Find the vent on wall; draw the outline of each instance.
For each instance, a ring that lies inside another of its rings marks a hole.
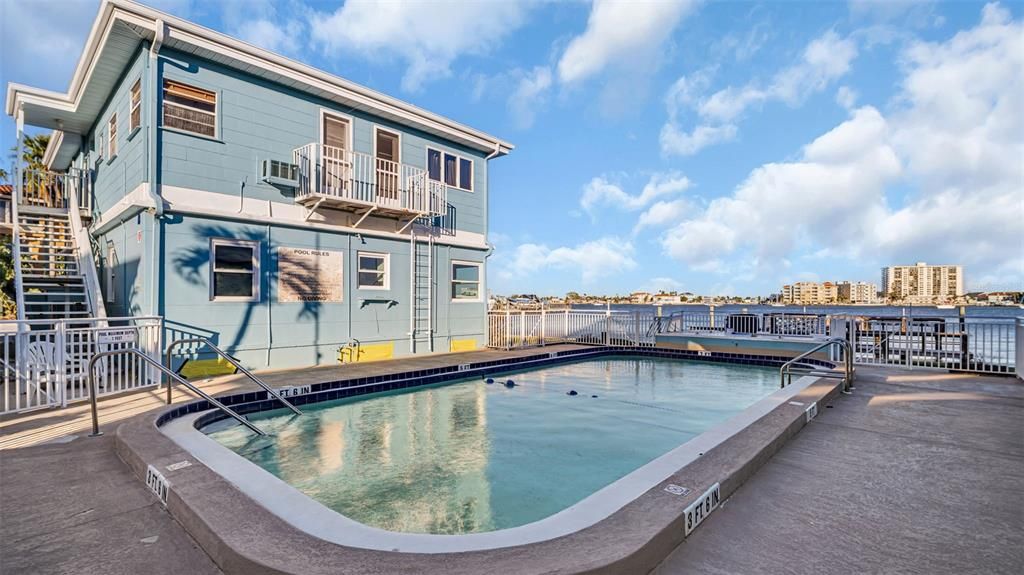
[[[261,161],[261,180],[267,183],[280,186],[291,187],[298,187],[299,167],[295,164],[267,159]]]

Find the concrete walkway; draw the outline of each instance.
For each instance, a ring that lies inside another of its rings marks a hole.
[[[790,573],[955,573],[1016,574],[1024,570],[1024,383],[1017,379],[859,368],[855,395],[836,399],[833,408],[826,409],[718,509],[655,571],[656,575]]]
[[[714,513],[655,571],[656,575],[782,573],[1017,573],[1024,564],[1024,383],[1014,379],[860,368],[856,392],[827,408]],[[62,442],[0,451],[0,573],[215,574],[218,568],[114,454],[111,438],[117,421],[161,406],[158,394],[145,392],[100,403],[108,435],[87,439],[88,410],[45,412],[2,422],[3,441],[37,442],[57,438]],[[342,369],[347,376],[409,369],[411,364],[458,363],[470,358],[462,354],[274,373],[265,377],[272,385],[337,379]],[[231,390],[241,385],[237,377],[204,384],[204,389]],[[494,359],[524,352],[480,352]]]
[[[4,451],[0,464],[0,574],[46,574],[161,575],[213,575],[221,572],[206,554],[165,510],[154,495],[134,476],[115,454],[112,434],[98,438],[81,438],[68,443]]]

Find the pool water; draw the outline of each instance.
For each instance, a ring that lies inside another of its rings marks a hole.
[[[217,441],[328,507],[366,525],[397,532],[459,534],[490,531],[528,524],[559,512],[739,412],[778,389],[777,371],[770,368],[653,358],[609,357],[494,376],[494,385],[477,378],[411,390],[383,393],[303,406],[303,417],[279,409],[250,415],[271,436],[257,437],[230,421],[217,422],[203,430]],[[511,389],[503,384],[510,379],[516,383]]]

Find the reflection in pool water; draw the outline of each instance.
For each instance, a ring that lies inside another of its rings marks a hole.
[[[394,531],[448,534],[482,532],[522,525],[556,513],[744,409],[776,389],[775,371],[769,368],[648,358],[603,358],[503,376],[492,386],[479,379],[305,406],[305,415],[297,418],[279,409],[251,416],[272,436],[255,438],[227,420],[204,429],[213,438],[323,504],[361,523]],[[515,388],[499,384],[507,379],[516,381]]]

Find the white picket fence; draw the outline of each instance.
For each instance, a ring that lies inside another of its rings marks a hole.
[[[488,313],[488,346],[493,348],[508,349],[548,345],[556,343],[572,343],[637,346],[645,347],[654,346],[654,334],[650,332],[650,327],[655,318],[654,314],[645,313],[600,311],[543,310],[539,311],[514,311],[492,312]]]
[[[20,320],[0,321],[0,391],[2,395],[0,413],[19,412],[39,408],[65,406],[71,403],[88,399],[88,362],[98,352],[132,348],[139,349],[157,361],[161,360],[162,318],[148,317],[99,318],[51,321],[47,320]],[[160,374],[140,359],[123,354],[106,357],[97,362],[95,368],[98,395],[108,395],[160,384]]]

